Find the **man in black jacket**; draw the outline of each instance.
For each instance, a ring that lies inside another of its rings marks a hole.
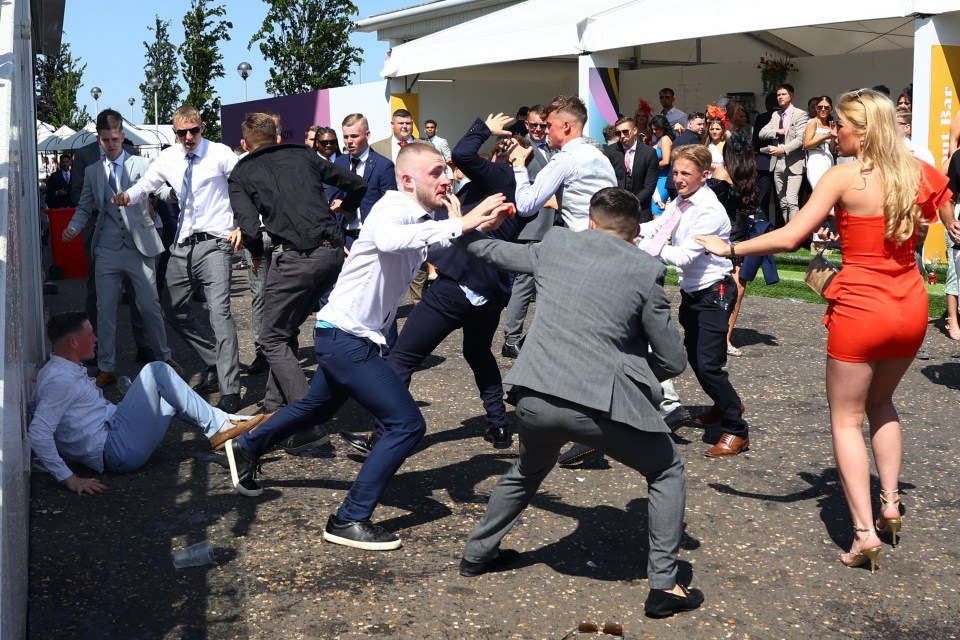
[[[297,358],[299,327],[318,303],[323,292],[331,288],[338,277],[344,258],[341,231],[324,195],[324,182],[338,187],[346,194],[340,209],[354,214],[366,190],[366,183],[357,175],[319,157],[314,150],[298,144],[277,144],[277,124],[269,114],[252,113],[242,123],[243,145],[248,154],[239,161],[229,177],[230,202],[244,242],[252,257],[252,268],[259,269],[263,254],[260,220],[273,242],[274,248],[267,279],[260,341],[270,369],[264,401],[264,411],[272,412],[303,397],[309,387]]]
[[[640,203],[641,211],[641,223],[652,220],[651,206],[653,193],[656,187],[659,168],[659,162],[656,152],[639,139],[638,130],[632,117],[623,117],[616,122],[615,127],[620,140],[616,143],[607,146],[603,151],[613,166],[619,186],[636,195]]]

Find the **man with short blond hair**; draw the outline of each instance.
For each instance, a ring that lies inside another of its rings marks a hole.
[[[237,155],[226,145],[209,141],[203,137],[204,125],[196,108],[185,104],[173,113],[174,131],[180,143],[164,150],[136,185],[112,198],[115,204],[126,206],[140,202],[167,181],[178,195],[181,210],[174,242],[171,248],[162,300],[165,317],[172,327],[195,351],[207,366],[197,390],[203,392],[219,390],[221,396],[217,406],[233,414],[239,405],[239,353],[236,326],[230,306],[231,263],[234,250],[230,240],[235,228],[227,181],[238,160]],[[193,293],[201,287],[204,293],[213,336],[193,314],[190,303]]]

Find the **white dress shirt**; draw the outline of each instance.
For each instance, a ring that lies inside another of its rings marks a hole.
[[[358,237],[354,242],[327,304],[317,314],[318,326],[331,325],[356,336],[368,338],[381,345],[387,343],[382,333],[391,323],[406,291],[425,259],[431,244],[441,248],[451,246],[449,241],[463,234],[460,219],[433,220],[434,212],[428,212],[409,196],[398,191],[388,191],[372,208]]]
[[[355,172],[359,177],[364,177],[368,159],[370,152],[370,148],[368,145],[361,154],[355,157],[360,161],[356,168]],[[362,222],[358,211],[356,218],[347,222],[344,227],[347,230],[358,230],[362,228]],[[348,160],[352,163],[354,156],[348,154]]]
[[[49,361],[40,369],[32,401],[34,415],[27,432],[32,448],[45,469],[61,482],[73,474],[62,458],[78,462],[98,472],[103,472],[103,450],[107,435],[105,424],[115,413],[116,406],[105,399],[102,391],[88,374],[85,366],[52,354]]]
[[[184,176],[187,166],[186,151],[182,145],[175,145],[164,150],[135,185],[127,191],[131,204],[138,203],[168,181],[178,195],[183,223],[176,244],[196,233],[206,233],[225,239],[235,228],[228,190],[228,178],[238,160],[237,155],[226,145],[209,141],[203,137],[198,145],[193,163],[191,194],[185,201],[182,192]]]
[[[694,241],[694,236],[718,235],[725,241],[729,239],[731,225],[726,211],[713,192],[704,185],[687,199],[693,204],[686,209],[670,237],[671,244],[663,247],[659,255],[663,263],[677,267],[679,276],[679,286],[684,292],[693,293],[708,287],[723,279],[732,272],[731,260],[706,253],[705,249]],[[641,225],[638,246],[642,248],[669,219],[680,214],[678,207],[682,197],[669,202],[662,216]]]

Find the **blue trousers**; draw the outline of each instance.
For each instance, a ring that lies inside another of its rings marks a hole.
[[[143,466],[163,439],[174,416],[178,415],[183,420],[202,429],[206,437],[213,437],[232,416],[210,405],[190,388],[171,367],[161,362],[153,362],[144,366],[107,424],[108,433],[104,448],[104,466],[107,471],[125,473],[135,471]]]
[[[383,436],[368,456],[337,514],[338,518],[348,521],[362,521],[370,519],[390,480],[425,434],[425,420],[402,380],[380,356],[378,345],[369,339],[358,337],[339,329],[319,328],[315,330],[315,349],[319,365],[306,396],[276,412],[271,419],[239,437],[240,446],[253,457],[259,457],[277,443],[304,429],[329,420],[349,397],[369,411],[385,426]]]
[[[490,302],[480,306],[472,305],[456,281],[441,275],[424,293],[422,299],[412,310],[395,344],[385,360],[408,387],[413,373],[449,334],[458,329],[463,329],[463,356],[473,372],[487,416],[487,422],[490,427],[504,427],[509,425],[503,400],[502,378],[496,359],[491,352],[491,344],[499,324],[502,303]],[[376,430],[379,434],[383,428],[378,424]]]

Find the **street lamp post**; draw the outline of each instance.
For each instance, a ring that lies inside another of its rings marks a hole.
[[[94,86],[90,91],[91,96],[95,99],[95,111],[98,116],[99,110],[98,102],[99,98],[102,94],[101,88]]]
[[[149,84],[153,87],[154,101],[155,130],[159,141],[159,125],[158,102],[158,89],[160,85],[159,77],[153,76],[149,78]]]
[[[242,62],[238,65],[237,70],[240,76],[244,82],[244,102],[248,101],[247,100],[247,80],[251,73],[252,67],[248,62]]]
[[[130,106],[130,122],[133,123],[134,116],[134,112],[133,107],[136,101],[133,97],[130,97],[127,102]]]

